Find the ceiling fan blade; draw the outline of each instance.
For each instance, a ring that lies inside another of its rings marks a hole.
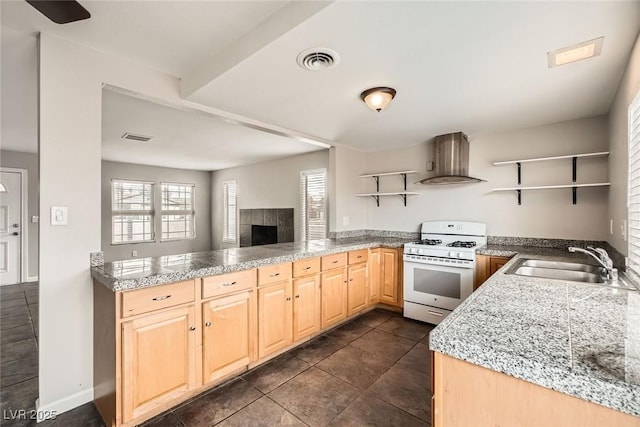
[[[56,24],[64,24],[90,18],[92,14],[76,1],[72,0],[26,0],[28,3]]]

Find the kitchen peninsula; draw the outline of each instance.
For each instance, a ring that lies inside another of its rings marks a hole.
[[[328,239],[118,261],[91,268],[94,281],[94,362],[95,404],[108,426],[135,425],[237,375],[241,374],[380,304],[397,311],[402,308],[402,245],[410,239],[380,236],[368,236],[339,239]]]

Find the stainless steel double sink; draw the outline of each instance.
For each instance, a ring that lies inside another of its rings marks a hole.
[[[603,284],[607,282],[606,274],[606,270],[601,267],[592,265],[570,262],[545,260],[541,259],[524,258],[520,258],[504,273],[506,274],[572,281],[587,283]]]

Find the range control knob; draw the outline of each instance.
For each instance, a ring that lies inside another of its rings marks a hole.
[[[464,253],[462,252],[458,252],[457,256],[458,258],[462,258],[464,257]]]
[[[448,256],[451,257],[456,257],[456,252],[452,252],[454,251],[450,252],[449,252]]]

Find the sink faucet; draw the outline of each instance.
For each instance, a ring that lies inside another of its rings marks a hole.
[[[617,269],[613,267],[613,262],[606,251],[602,248],[594,248],[588,245],[586,250],[581,248],[575,247],[568,247],[568,251],[573,253],[578,252],[584,253],[594,258],[600,265],[606,269],[607,279],[610,281],[617,281],[618,277],[618,273]]]

